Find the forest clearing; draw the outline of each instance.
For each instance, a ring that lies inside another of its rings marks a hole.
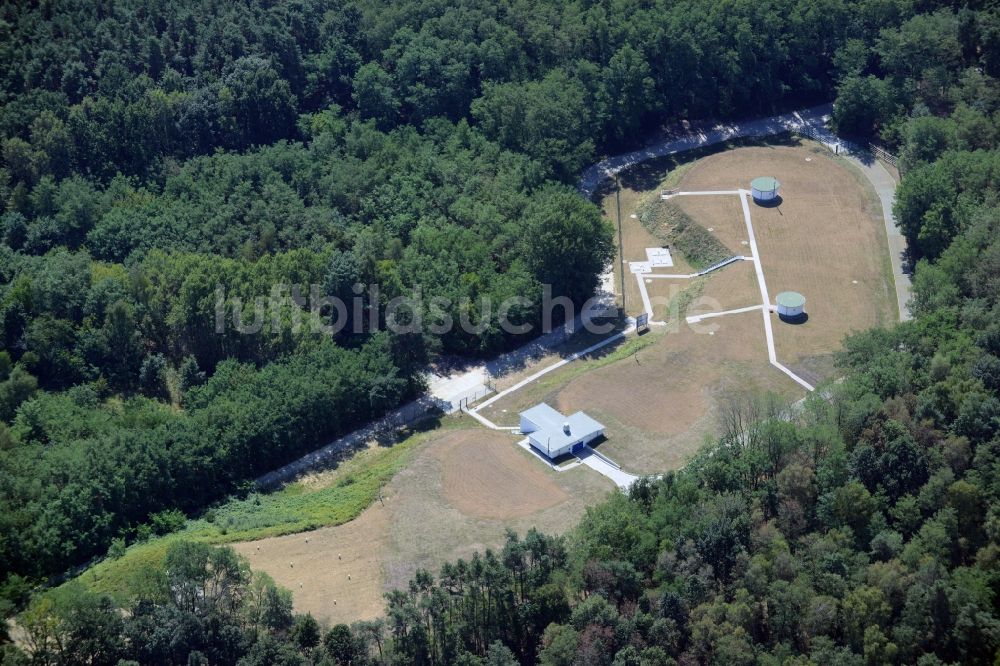
[[[759,311],[728,315],[694,327],[684,322],[684,315],[734,309],[760,301],[751,262],[738,262],[696,280],[685,280],[668,298],[684,295],[672,325],[612,345],[564,366],[490,404],[482,413],[499,426],[516,426],[518,412],[543,401],[566,413],[584,409],[607,426],[607,436],[596,448],[635,474],[657,474],[682,467],[704,442],[720,436],[722,413],[733,393],[772,393],[791,403],[805,395],[801,387],[769,365]],[[309,578],[317,591],[295,596],[298,609],[338,621],[348,620],[357,605],[338,601],[363,588],[356,598],[371,600],[408,579],[418,566],[431,567],[502,543],[505,530],[534,525],[556,535],[574,523],[581,510],[611,492],[611,484],[585,467],[554,471],[514,445],[517,437],[508,432],[475,428],[447,431],[425,443],[416,457],[386,488],[384,499],[350,524],[318,530],[313,550],[324,550],[327,562],[337,543],[355,539],[377,545],[355,564],[360,573],[348,581],[341,567],[314,567]],[[698,159],[685,167],[677,189],[707,190],[741,186],[740,173],[779,173],[785,195],[780,209],[752,207],[765,273],[772,281],[801,286],[810,295],[808,323],[785,326],[775,318],[775,335],[782,351],[808,349],[810,358],[793,357],[793,364],[823,369],[813,379],[831,380],[829,360],[845,334],[877,324],[895,314],[886,287],[884,238],[880,244],[881,225],[864,184],[846,166],[812,146],[740,147]],[[736,196],[677,198],[677,206],[733,252],[745,251],[746,231]],[[287,556],[302,550],[304,534],[239,545],[253,564],[293,590],[303,574],[286,566]],[[639,257],[657,239],[631,214],[660,192],[659,182],[643,191],[630,190],[622,196],[626,260]],[[600,335],[583,334],[508,376],[495,378],[501,389],[575,351],[600,340]],[[686,273],[694,268],[682,253],[674,252],[675,264],[669,272]],[[845,274],[878,288],[851,290],[837,278]],[[650,292],[668,299],[667,285],[682,281],[651,280]],[[828,254],[809,261],[816,244],[835,239]],[[613,193],[604,199],[605,215],[614,202]],[[627,273],[626,288],[635,279]]]

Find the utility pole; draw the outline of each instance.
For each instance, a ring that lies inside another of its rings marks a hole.
[[[616,190],[616,204],[618,232],[619,254],[618,268],[620,275],[620,284],[622,299],[622,313],[624,316],[626,305],[624,266],[624,253],[622,237],[622,227],[620,203],[620,182],[618,174],[615,174]]]

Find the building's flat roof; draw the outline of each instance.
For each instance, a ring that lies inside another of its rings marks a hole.
[[[789,291],[779,293],[776,297],[776,303],[781,306],[793,308],[803,306],[805,303],[805,298],[801,293],[790,291]]]
[[[522,417],[526,418],[538,426],[539,430],[531,434],[537,441],[544,443],[549,451],[556,450],[584,438],[604,430],[604,426],[583,412],[579,411],[567,417],[545,403],[541,403],[521,413]],[[563,429],[563,425],[568,422],[570,427],[570,433],[566,434]]]
[[[751,188],[761,191],[773,191],[778,189],[780,185],[779,181],[775,178],[771,177],[759,177],[751,180]]]
[[[529,419],[540,427],[547,427],[551,424],[557,424],[561,429],[561,425],[564,420],[563,415],[546,403],[541,403],[521,412],[521,416]]]

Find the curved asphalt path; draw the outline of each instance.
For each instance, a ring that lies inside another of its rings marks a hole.
[[[893,213],[893,204],[896,187],[895,179],[880,161],[876,160],[868,151],[853,149],[842,142],[841,154],[859,168],[875,189],[881,203],[889,250],[900,321],[906,321],[912,317],[908,307],[912,293],[911,273],[908,267],[907,253],[907,241],[898,226]]]
[[[901,321],[909,319],[908,303],[911,297],[911,280],[906,265],[906,241],[896,223],[892,210],[896,186],[895,180],[885,167],[866,150],[840,139],[828,127],[832,104],[826,104],[767,118],[713,125],[704,124],[682,132],[676,131],[637,150],[604,159],[588,168],[582,173],[578,186],[581,193],[590,199],[603,181],[628,168],[648,160],[693,149],[722,143],[732,139],[762,137],[793,131],[804,132],[853,163],[858,167],[875,190],[881,203],[893,274],[899,317]]]

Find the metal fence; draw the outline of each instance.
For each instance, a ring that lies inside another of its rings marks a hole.
[[[877,158],[889,163],[894,167],[898,167],[898,158],[880,147],[873,144],[869,144],[869,148],[875,156]]]
[[[807,137],[825,145],[838,154],[842,152],[852,153],[867,152],[877,159],[887,163],[898,169],[898,157],[875,144],[871,143],[861,145],[841,139],[831,134],[823,134],[809,127],[803,127],[794,131],[798,134]],[[835,139],[836,143],[830,143],[831,138]]]
[[[716,263],[697,273],[698,276],[702,276],[719,269],[732,263],[738,261],[743,260],[743,256],[739,255],[734,255]]]
[[[458,400],[457,404],[452,403],[453,407],[459,411],[466,412],[470,410],[470,407],[483,398],[495,391],[491,386],[484,386],[463,397]]]

